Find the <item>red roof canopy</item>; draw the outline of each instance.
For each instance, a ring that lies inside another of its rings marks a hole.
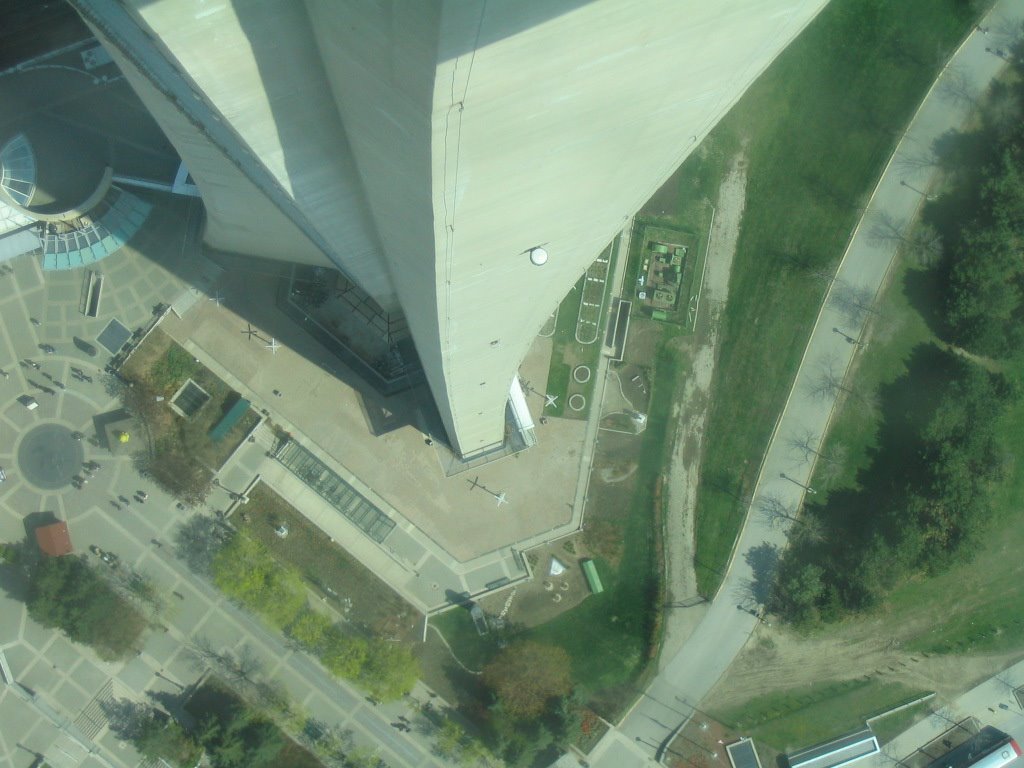
[[[66,522],[59,522],[34,529],[38,546],[44,554],[55,557],[70,554],[73,550]]]

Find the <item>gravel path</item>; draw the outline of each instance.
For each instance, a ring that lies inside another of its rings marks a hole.
[[[703,454],[703,439],[708,408],[710,387],[717,358],[720,314],[728,294],[728,285],[745,203],[746,177],[746,159],[741,153],[735,157],[729,173],[721,185],[714,216],[701,297],[704,318],[697,317],[698,329],[691,374],[687,379],[674,416],[677,422],[673,453],[669,469],[665,524],[666,589],[669,603],[677,606],[666,610],[662,660],[670,659],[678,652],[704,615],[706,607],[699,602],[693,558],[694,522],[700,467]]]

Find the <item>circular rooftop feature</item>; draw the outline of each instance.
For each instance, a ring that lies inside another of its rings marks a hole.
[[[107,150],[100,140],[81,131],[67,130],[57,124],[35,121],[27,124],[0,147],[0,195],[21,211],[38,218],[49,220],[80,216],[85,213],[101,198],[110,184],[106,160]]]
[[[531,264],[532,263],[536,266],[542,266],[548,261],[548,252],[542,247],[537,246],[529,250]]]
[[[37,426],[30,430],[22,440],[17,452],[17,464],[23,477],[37,487],[46,490],[56,490],[68,486],[81,467],[84,456],[83,443],[74,439],[72,431],[63,425],[50,423]]]
[[[36,186],[36,159],[30,143],[24,133],[18,133],[0,148],[0,188],[19,206],[27,207],[34,194]]]

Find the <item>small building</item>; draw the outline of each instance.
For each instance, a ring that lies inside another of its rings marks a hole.
[[[598,594],[604,591],[595,563],[591,558],[585,558],[580,563],[581,567],[589,588],[593,594]]]
[[[66,522],[62,521],[35,528],[35,538],[40,551],[46,556],[57,557],[73,553],[73,548]]]
[[[209,432],[209,437],[211,441],[216,442],[222,439],[242,418],[248,410],[251,402],[244,398],[239,398],[234,404]]]
[[[808,748],[787,756],[789,768],[838,768],[879,753],[880,748],[874,733],[869,729],[865,729],[829,742]]]
[[[731,768],[762,768],[762,765],[752,740],[745,737],[736,742],[726,745],[726,751],[730,762]]]

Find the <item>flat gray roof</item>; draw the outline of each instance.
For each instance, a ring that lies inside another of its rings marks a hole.
[[[737,742],[727,745],[726,749],[732,768],[763,768],[751,739],[745,738]]]
[[[830,742],[805,749],[788,756],[788,761],[791,768],[836,768],[879,752],[879,746],[875,737],[870,729],[866,729]]]

